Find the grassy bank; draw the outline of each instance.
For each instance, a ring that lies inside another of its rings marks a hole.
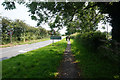
[[[42,38],[44,39],[31,40],[23,42],[24,41],[20,42],[22,41],[18,42],[15,42],[3,45],[0,45],[0,48],[11,47],[11,46],[20,45],[26,44],[30,44],[43,41],[50,40],[50,38]]]
[[[57,74],[57,69],[60,63],[60,62],[62,59],[63,54],[67,45],[67,43],[64,38],[63,40],[55,43],[54,44],[53,46],[52,44],[45,47],[34,50],[23,54],[21,54],[15,57],[11,58],[7,60],[3,60],[2,63],[2,77],[5,78],[54,78]]]
[[[96,55],[96,53],[92,53],[83,46],[82,47],[81,42],[78,42],[74,40],[71,40],[71,45],[72,51],[75,56],[76,60],[77,63],[78,61],[78,65],[81,70],[81,77],[86,78],[119,78],[119,68],[118,63],[109,61],[108,59],[98,56],[97,54],[99,54],[99,51]]]

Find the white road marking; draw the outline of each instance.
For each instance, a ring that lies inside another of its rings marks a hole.
[[[29,51],[43,47],[48,45],[52,43],[52,40],[48,40],[50,41],[45,41],[31,44],[29,45],[30,44],[22,45],[15,46],[13,47],[3,48],[1,49],[0,47],[0,53],[1,51],[0,56],[0,62],[2,58],[2,60],[3,60],[2,57],[5,58],[5,59],[9,58],[13,56],[17,56],[16,55],[25,53]],[[54,40],[54,42],[61,41],[59,40]],[[4,56],[1,57],[1,55],[5,55]],[[8,56],[6,55],[9,54]]]
[[[24,50],[19,50],[18,52],[23,53],[28,52]]]

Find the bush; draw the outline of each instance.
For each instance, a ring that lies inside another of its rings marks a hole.
[[[76,35],[80,33],[75,33],[71,35],[70,36],[71,39],[75,39]]]
[[[82,44],[86,49],[87,47],[88,52],[91,51],[93,53],[99,53],[96,55],[101,56],[101,58],[108,58],[110,61],[115,62],[120,62],[120,58],[119,60],[120,54],[120,43],[117,42],[113,40],[107,40],[106,35],[106,33],[103,33],[99,31],[95,31],[97,32],[88,32],[81,34],[77,34],[76,38],[75,36],[75,40],[80,46]]]
[[[2,18],[2,27],[1,28],[2,32],[1,36],[2,42],[2,44],[6,44],[10,43],[10,35],[8,35],[8,31],[12,29],[13,30],[12,41],[13,42],[21,41],[32,40],[44,38],[48,36],[48,31],[45,29],[41,27],[36,28],[28,25],[25,23],[23,22],[25,21],[17,20],[13,21],[6,18]]]
[[[89,32],[84,33],[80,34],[77,34],[76,39],[78,42],[81,41],[82,41],[82,44],[89,48],[89,49],[94,51],[98,49],[99,46],[104,44],[105,43],[100,40],[106,40],[106,34],[99,31],[94,32],[92,31]]]

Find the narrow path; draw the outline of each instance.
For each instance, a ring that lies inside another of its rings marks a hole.
[[[72,55],[71,50],[71,44],[69,40],[67,46],[67,47],[64,53],[64,58],[62,62],[58,71],[59,71],[58,79],[59,78],[79,78],[80,76],[79,69],[78,71],[77,64],[75,62],[74,56]]]

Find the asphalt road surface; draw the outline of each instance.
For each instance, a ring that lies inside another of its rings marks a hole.
[[[26,52],[40,48],[46,46],[50,44],[52,44],[53,40],[46,40],[48,41],[44,41],[36,43],[31,44],[19,45],[11,47],[3,48],[0,49],[0,61],[6,59],[10,58],[11,57],[15,56],[19,54],[22,54]],[[54,40],[54,42],[61,41],[59,40]],[[64,38],[63,36],[62,39]]]

